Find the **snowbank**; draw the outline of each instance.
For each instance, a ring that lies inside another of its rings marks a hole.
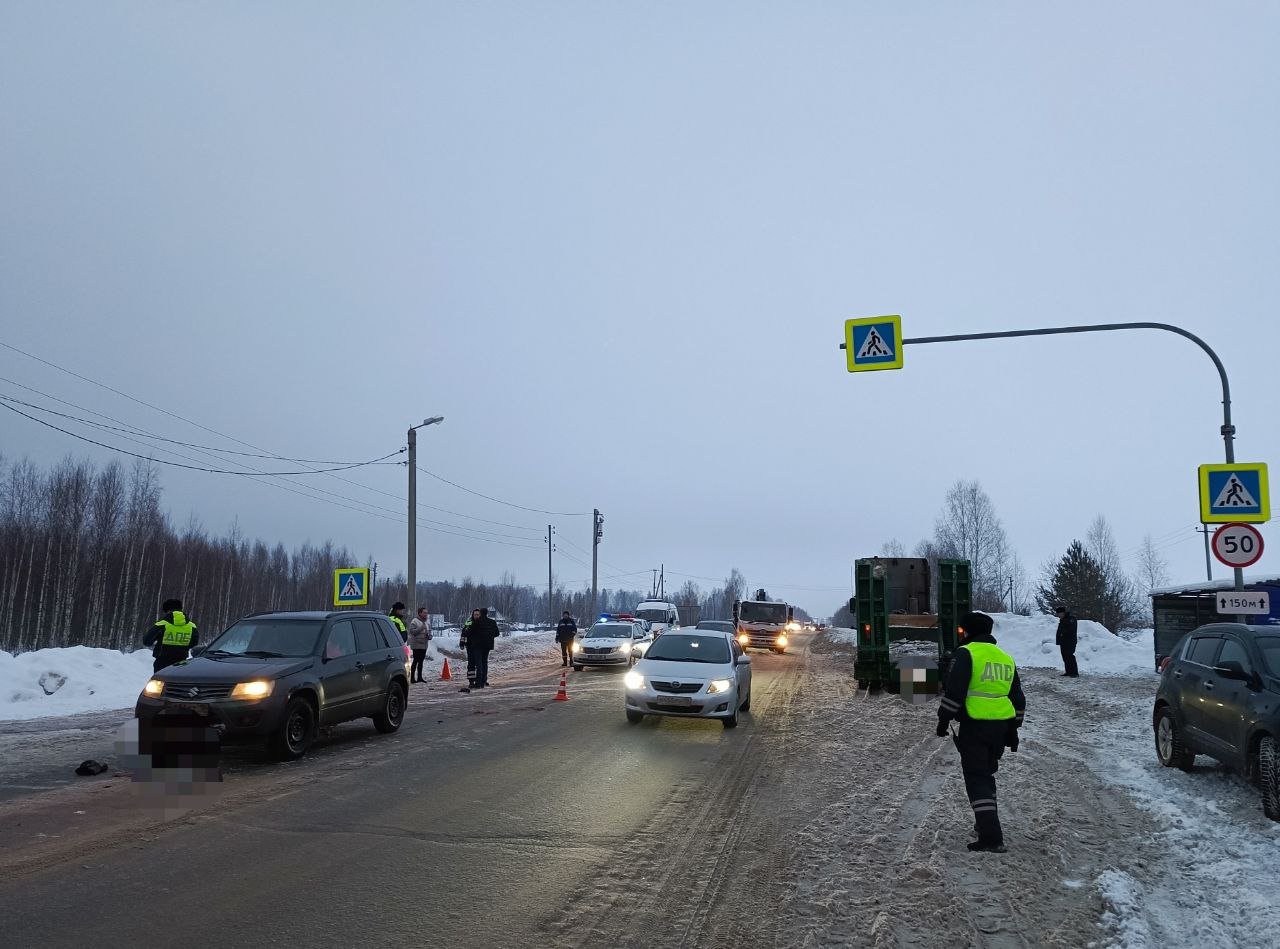
[[[66,648],[48,648],[14,656],[0,650],[0,721],[67,715],[132,707],[151,673],[153,660],[149,651],[141,650],[129,654],[107,649],[78,646]]]
[[[1078,625],[1078,643],[1076,655],[1082,673],[1097,675],[1118,675],[1129,676],[1154,675],[1153,631],[1149,629],[1127,632],[1124,637],[1115,636],[1098,623],[1081,620]],[[994,634],[999,645],[1013,656],[1019,666],[1030,668],[1061,668],[1060,652],[1054,641],[1057,627],[1057,617],[1041,615],[1027,617],[1014,614],[991,614],[995,623]],[[856,630],[834,627],[825,634],[830,640],[856,646]]]
[[[1078,642],[1076,657],[1082,674],[1135,676],[1155,674],[1152,631],[1146,630],[1132,640],[1115,636],[1097,622],[1082,620],[1078,624]],[[1054,641],[1057,627],[1057,617],[1041,615],[1026,617],[1013,614],[992,614],[995,624],[994,635],[999,645],[1013,656],[1018,665],[1029,668],[1044,667],[1061,667],[1060,652]]]

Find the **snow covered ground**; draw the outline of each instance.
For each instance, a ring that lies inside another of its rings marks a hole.
[[[1078,643],[1076,655],[1081,672],[1085,674],[1139,676],[1154,672],[1153,631],[1149,629],[1126,632],[1123,636],[1115,636],[1099,624],[1091,621],[1080,621],[1078,625]],[[1058,622],[1056,617],[1044,615],[991,614],[995,623],[994,635],[999,645],[1013,656],[1018,665],[1025,668],[1061,668],[1060,652],[1054,641]],[[826,634],[832,641],[848,645],[856,645],[856,630],[835,627]]]
[[[103,648],[77,647],[44,649],[16,655],[0,651],[0,720],[22,720],[132,707],[152,671],[152,655],[144,649],[128,654]]]

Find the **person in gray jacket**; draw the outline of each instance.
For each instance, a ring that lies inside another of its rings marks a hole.
[[[426,607],[418,607],[417,614],[408,625],[407,643],[412,651],[411,682],[424,682],[423,674],[423,664],[426,659],[429,643],[431,638],[429,614]]]

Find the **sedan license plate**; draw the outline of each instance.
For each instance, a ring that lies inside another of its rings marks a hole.
[[[662,702],[665,704],[677,706],[691,706],[693,702],[692,698],[685,696],[663,695]]]

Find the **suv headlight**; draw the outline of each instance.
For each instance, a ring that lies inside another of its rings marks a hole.
[[[726,679],[719,679],[708,682],[707,690],[708,694],[717,694],[726,692],[731,688],[733,684],[732,680]]]
[[[271,695],[274,687],[274,680],[255,680],[247,682],[238,683],[232,690],[230,697],[234,699],[260,699]]]
[[[149,697],[159,697],[163,694],[164,684],[161,680],[152,678],[146,684],[143,690],[143,694]]]
[[[644,686],[644,676],[633,670],[627,672],[624,678],[625,686],[629,689],[642,689]]]

